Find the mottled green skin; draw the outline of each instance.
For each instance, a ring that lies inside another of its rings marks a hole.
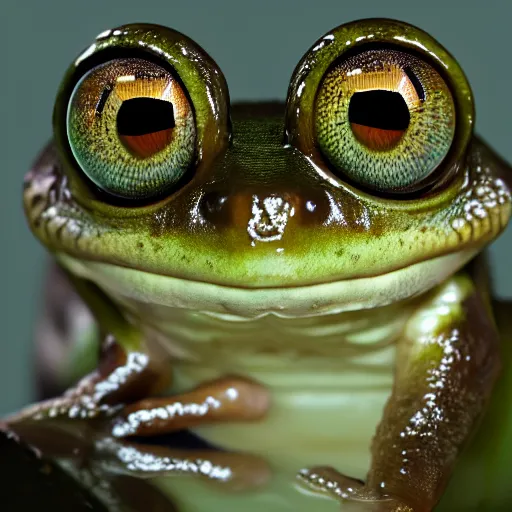
[[[301,60],[292,77],[285,109],[279,104],[230,105],[224,77],[213,61],[189,39],[169,29],[146,25],[130,25],[102,35],[72,66],[65,77],[54,110],[55,137],[26,180],[24,199],[30,226],[36,236],[57,256],[64,254],[85,263],[95,261],[164,276],[215,285],[219,304],[233,290],[248,289],[256,292],[294,289],[305,285],[339,283],[362,277],[381,278],[393,273],[391,286],[366,287],[364,293],[369,308],[376,292],[394,302],[393,290],[405,288],[410,295],[424,292],[428,284],[403,281],[403,272],[421,262],[434,262],[433,280],[427,282],[431,287],[456,272],[505,228],[512,210],[507,183],[510,167],[479,139],[473,136],[473,102],[468,82],[454,59],[430,36],[406,24],[384,20],[368,20],[339,27],[321,38]],[[343,170],[333,168],[321,154],[315,136],[314,105],[318,87],[327,70],[343,53],[369,41],[395,44],[429,61],[440,70],[452,91],[457,113],[455,136],[450,151],[423,190],[411,195],[387,196],[365,192],[343,179]],[[197,160],[183,185],[167,197],[150,204],[120,203],[99,192],[87,179],[73,159],[66,136],[65,119],[69,96],[81,74],[102,60],[135,48],[172,65],[190,95],[197,122]],[[100,324],[130,351],[141,341],[132,331],[110,299],[77,279],[81,294],[97,315]],[[279,221],[269,222],[274,206]],[[436,259],[448,255],[460,255],[454,260]],[[152,289],[144,299],[151,303]]]

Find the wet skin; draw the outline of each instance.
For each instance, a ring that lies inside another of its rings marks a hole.
[[[277,461],[289,458],[300,465],[313,448],[325,454],[327,465],[300,470],[298,478],[306,486],[362,510],[432,510],[441,499],[461,454],[486,411],[502,365],[500,333],[495,320],[484,260],[479,253],[504,230],[511,214],[510,167],[473,133],[474,113],[471,90],[455,59],[431,37],[410,25],[388,20],[363,20],[338,27],[319,39],[298,63],[291,80],[286,103],[230,104],[224,76],[211,58],[191,40],[171,29],[150,25],[128,25],[102,34],[68,69],[54,107],[54,137],[25,179],[24,203],[31,230],[51,252],[94,317],[103,338],[98,367],[60,397],[29,407],[10,419],[13,426],[57,418],[86,422],[104,418],[109,421],[112,442],[133,436],[152,436],[189,428],[224,449],[250,450]],[[342,453],[342,460],[328,461],[328,452]]]

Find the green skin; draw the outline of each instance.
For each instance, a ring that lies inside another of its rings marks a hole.
[[[24,205],[31,229],[67,272],[103,332],[111,334],[125,354],[150,353],[155,339],[174,347],[173,367],[190,371],[175,353],[189,349],[185,335],[172,322],[183,317],[184,329],[200,329],[206,318],[214,318],[223,336],[232,337],[236,323],[244,319],[251,326],[239,350],[245,358],[241,367],[228,358],[213,377],[234,373],[258,381],[269,390],[272,403],[279,392],[250,366],[251,348],[260,347],[274,317],[276,338],[288,349],[295,342],[307,348],[307,338],[293,334],[293,326],[335,323],[349,326],[356,335],[362,318],[373,326],[384,313],[387,322],[403,317],[399,334],[392,339],[394,380],[373,441],[371,464],[363,454],[361,466],[367,473],[365,486],[325,469],[302,472],[301,480],[317,490],[369,510],[432,510],[441,498],[459,460],[466,460],[455,472],[443,502],[446,508],[497,510],[509,500],[504,456],[497,453],[512,433],[509,419],[498,416],[508,399],[507,371],[495,385],[500,365],[508,366],[509,357],[500,357],[500,340],[508,337],[507,305],[491,302],[484,261],[476,255],[502,232],[511,216],[510,167],[473,133],[474,116],[472,95],[465,76],[452,56],[427,34],[407,24],[386,20],[365,20],[338,27],[317,41],[294,69],[286,104],[230,104],[224,77],[212,59],[192,41],[172,30],[150,25],[129,25],[103,34],[70,66],[58,95],[54,115],[54,138],[25,180]],[[454,141],[440,166],[414,190],[380,191],[362,190],[325,159],[315,136],[315,99],[324,75],[343,54],[370,42],[414,53],[439,71],[452,93],[456,112]],[[118,201],[97,190],[74,160],[65,126],[69,98],[77,82],[92,66],[112,58],[115,52],[146,54],[172,67],[186,89],[196,117],[195,163],[165,197],[139,204]],[[51,401],[25,410],[12,420],[13,425],[50,416]],[[432,391],[428,378],[435,369],[442,387],[435,389],[434,408],[425,413],[425,395]],[[242,448],[214,430],[199,429],[199,434],[228,448]],[[491,396],[495,398],[469,450],[462,452],[488,407]],[[410,436],[412,419],[422,411],[428,416]],[[448,365],[445,359],[453,341],[458,360]],[[382,333],[364,334],[367,342],[383,342]],[[103,407],[100,412],[111,419],[120,409]],[[76,403],[63,405],[57,415],[65,417]],[[247,441],[251,435],[243,424],[238,435]],[[187,384],[177,384],[171,392],[187,392]],[[196,358],[216,354],[200,347]],[[355,489],[350,497],[333,489]],[[202,379],[194,377],[187,382],[198,386]],[[404,472],[404,449],[410,455]]]

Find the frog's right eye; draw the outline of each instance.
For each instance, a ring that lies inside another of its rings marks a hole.
[[[397,21],[382,19],[368,19],[341,25],[320,38],[303,57],[293,73],[288,92],[286,112],[286,139],[288,144],[301,152],[316,165],[322,176],[338,186],[350,188],[354,192],[389,201],[414,202],[421,198],[432,197],[453,185],[462,187],[464,162],[472,138],[474,119],[473,97],[467,79],[455,59],[433,38],[416,27]]]
[[[370,189],[385,192],[408,192],[418,188],[431,176],[448,154],[454,138],[456,113],[451,91],[442,76],[425,60],[398,49],[367,49],[363,46],[360,52],[348,58],[343,58],[325,75],[317,93],[315,116],[317,141],[322,151],[337,172]]]
[[[66,121],[68,142],[74,157],[83,171],[92,182],[105,192],[121,198],[143,200],[163,195],[179,182],[193,162],[196,148],[196,126],[194,112],[186,90],[175,74],[151,61],[140,58],[120,58],[103,63],[88,71],[75,86],[68,103]]]

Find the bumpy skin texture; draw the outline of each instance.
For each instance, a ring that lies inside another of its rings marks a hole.
[[[108,418],[113,436],[152,435],[214,422],[261,422],[268,412],[274,389],[241,373],[241,367],[222,366],[225,373],[184,392],[156,399],[167,387],[171,372],[163,345],[176,361],[191,359],[177,334],[169,337],[164,320],[179,310],[192,330],[210,318],[232,335],[241,320],[255,322],[244,343],[257,345],[270,316],[286,323],[286,335],[279,340],[286,353],[297,337],[289,327],[305,318],[338,313],[341,324],[347,311],[353,313],[352,325],[379,314],[380,308],[390,305],[407,312],[396,337],[375,333],[373,341],[397,345],[395,382],[373,443],[371,467],[364,485],[328,467],[302,471],[301,480],[350,504],[377,510],[432,510],[442,495],[460,453],[483,414],[499,371],[499,343],[484,279],[479,278],[481,261],[459,270],[506,227],[511,211],[510,167],[473,133],[473,102],[468,83],[455,60],[431,37],[412,26],[387,20],[367,20],[342,26],[325,35],[306,53],[292,76],[286,104],[243,104],[231,106],[223,75],[210,57],[184,35],[153,25],[128,25],[102,34],[70,67],[57,98],[54,117],[55,136],[25,179],[24,204],[32,232],[56,255],[105,335],[99,368],[59,398],[26,409],[10,421],[13,425],[45,418]],[[341,58],[388,44],[428,62],[443,78],[452,94],[456,112],[454,137],[445,159],[413,190],[398,189],[374,190],[359,186],[323,155],[315,132],[316,95],[324,77]],[[177,75],[193,106],[197,137],[194,163],[170,194],[134,202],[107,195],[90,182],[73,157],[65,128],[69,98],[80,78],[98,63],[128,56],[150,59]]]

